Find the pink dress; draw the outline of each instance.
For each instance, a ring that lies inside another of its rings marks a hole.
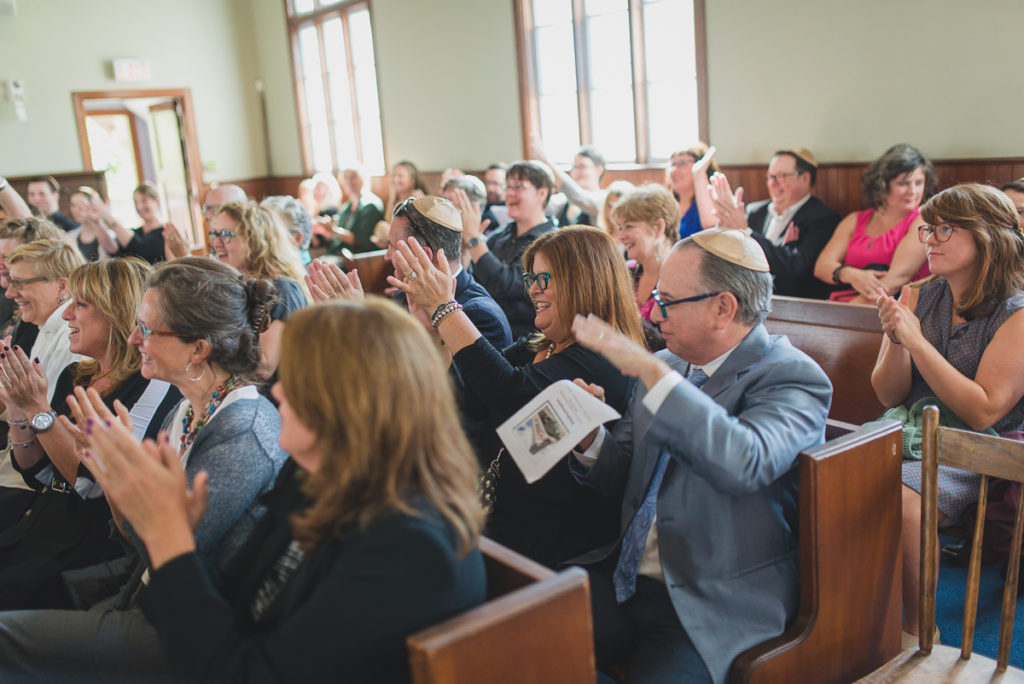
[[[891,263],[896,248],[918,216],[920,211],[915,208],[910,214],[882,235],[868,236],[865,232],[865,228],[874,213],[874,209],[869,209],[858,212],[856,226],[847,248],[843,264],[860,269],[872,268],[872,270],[887,271]],[[831,301],[848,301],[857,295],[856,290],[849,289],[831,293],[830,297]],[[917,280],[931,273],[926,262],[912,280]]]

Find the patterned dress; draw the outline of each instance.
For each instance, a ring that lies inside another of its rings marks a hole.
[[[947,281],[942,277],[921,287],[919,298],[915,312],[920,321],[923,335],[949,363],[967,378],[974,379],[983,353],[998,329],[1013,313],[1024,307],[1024,292],[1016,292],[999,305],[991,315],[957,324],[950,329],[953,312],[953,296]],[[976,501],[980,477],[973,473],[940,465],[938,469],[938,509],[956,522],[967,506]],[[1024,396],[992,427],[1000,434],[1024,429]],[[902,404],[908,408],[920,399],[935,395],[913,363],[911,391]],[[921,488],[921,461],[903,461],[903,482],[919,493]]]

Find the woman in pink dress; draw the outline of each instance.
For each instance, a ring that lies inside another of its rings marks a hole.
[[[890,295],[898,294],[902,286],[928,274],[925,251],[917,236],[917,227],[923,223],[919,216],[919,208],[923,200],[935,192],[937,180],[932,164],[924,154],[910,145],[898,144],[889,149],[866,169],[862,178],[863,197],[872,208],[849,214],[844,218],[819,256],[815,266],[815,274],[820,280],[838,285],[830,300],[867,304],[874,301],[881,286]]]

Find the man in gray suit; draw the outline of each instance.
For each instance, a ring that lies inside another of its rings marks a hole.
[[[661,329],[668,349],[652,355],[594,317],[578,318],[573,328],[577,341],[606,355],[624,374],[640,378],[631,407],[609,434],[603,427],[588,437],[568,459],[578,479],[610,496],[623,496],[621,540],[575,560],[590,568],[598,666],[626,663],[629,682],[725,682],[731,663],[740,652],[782,633],[798,607],[797,481],[796,456],[802,450],[821,443],[833,388],[818,365],[780,336],[769,336],[762,322],[770,311],[771,277],[762,248],[741,231],[712,229],[677,243],[662,267],[652,319]],[[600,397],[600,387],[587,388]]]

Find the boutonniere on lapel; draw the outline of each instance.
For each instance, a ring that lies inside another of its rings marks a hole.
[[[800,233],[800,229],[794,222],[790,222],[784,234],[782,244],[788,244],[799,240]]]

